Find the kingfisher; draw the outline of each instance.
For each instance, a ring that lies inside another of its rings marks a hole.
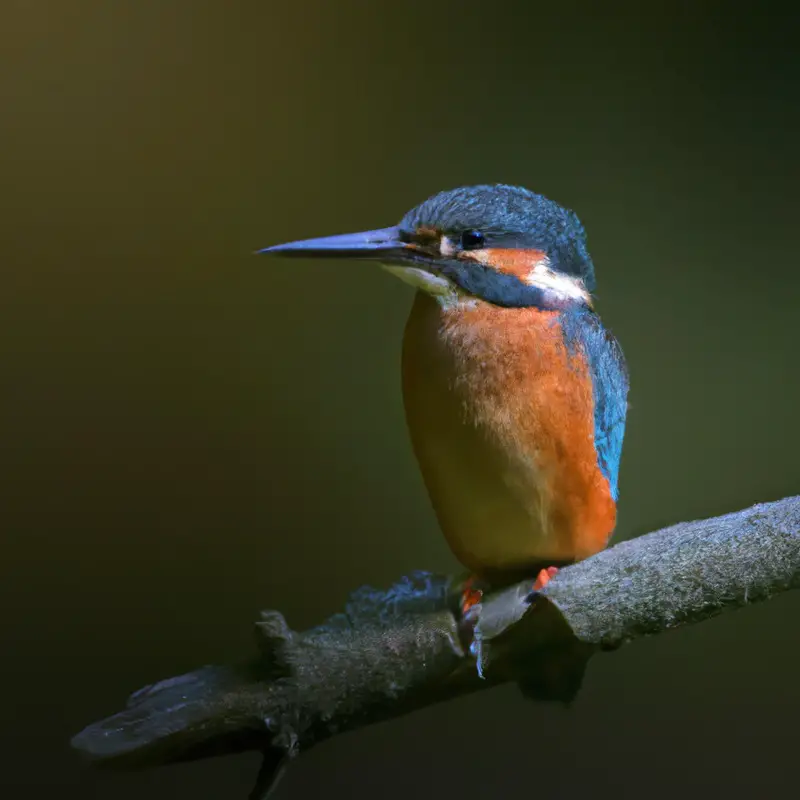
[[[461,596],[464,613],[480,601],[485,588],[531,577],[534,590],[540,589],[565,565],[587,558],[606,547],[616,525],[619,470],[627,410],[628,374],[622,350],[594,310],[595,273],[582,224],[574,212],[541,195],[517,186],[499,184],[462,187],[432,195],[391,227],[273,245],[257,252],[280,256],[373,261],[417,290],[404,331],[401,365],[404,409],[411,442],[437,521],[455,557],[470,571]]]

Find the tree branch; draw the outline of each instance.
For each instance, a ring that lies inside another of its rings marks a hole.
[[[287,758],[330,736],[470,692],[513,680],[533,699],[569,701],[577,694],[587,661],[594,653],[770,597],[775,593],[800,586],[800,495],[707,520],[683,523],[616,545],[585,561],[562,569],[541,593],[532,594],[526,582],[487,595],[471,619],[460,619],[457,610],[460,582],[420,571],[382,592],[365,587],[354,593],[344,612],[305,632],[291,632],[279,612],[264,612],[256,626],[260,654],[254,661],[238,666],[211,666],[146,687],[131,696],[124,711],[91,725],[73,738],[72,745],[101,765],[122,768],[141,767],[250,750],[262,750],[265,760],[252,796],[264,798],[277,779]]]

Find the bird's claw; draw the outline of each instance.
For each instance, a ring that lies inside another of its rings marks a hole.
[[[552,566],[545,569],[541,569],[533,585],[532,590],[534,592],[538,592],[542,590],[559,571],[557,567]]]
[[[462,618],[466,618],[470,611],[481,602],[483,595],[483,590],[478,585],[476,577],[470,577],[465,581],[462,592],[460,608]]]

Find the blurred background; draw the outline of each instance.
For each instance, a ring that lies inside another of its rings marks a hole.
[[[599,277],[598,310],[623,344],[632,374],[631,407],[621,475],[620,540],[681,520],[714,515],[799,492],[797,199],[800,65],[796,27],[778,12],[718,3],[591,4],[493,3],[206,2],[6,0],[0,13],[2,198],[0,569],[2,797],[213,798],[247,796],[259,759],[249,755],[131,775],[97,774],[69,749],[68,738],[87,723],[119,710],[129,692],[156,679],[252,653],[252,622],[261,608],[280,608],[298,629],[322,621],[360,584],[386,585],[413,568],[447,572],[457,568],[437,528],[406,438],[399,385],[400,339],[413,290],[371,265],[259,260],[250,251],[279,241],[384,226],[437,190],[478,182],[520,183],[575,209],[586,226]],[[596,659],[573,710],[536,706],[509,686],[336,738],[301,757],[280,786],[279,797],[505,796],[534,791],[556,799],[598,791],[620,797],[777,796],[796,783],[796,718],[800,702],[799,592]]]

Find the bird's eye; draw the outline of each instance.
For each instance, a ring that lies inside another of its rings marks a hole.
[[[484,234],[476,230],[470,230],[462,232],[460,239],[461,248],[465,250],[471,250],[480,248],[484,245],[485,239]]]

